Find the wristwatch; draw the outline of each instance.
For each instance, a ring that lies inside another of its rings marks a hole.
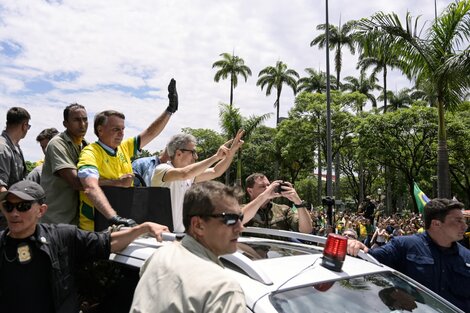
[[[309,204],[307,202],[303,201],[299,204],[295,204],[294,202],[294,206],[297,208],[308,208]]]

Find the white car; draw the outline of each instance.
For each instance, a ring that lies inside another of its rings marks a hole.
[[[246,228],[239,240],[238,251],[230,255],[226,255],[221,258],[227,270],[240,284],[246,296],[247,312],[265,313],[272,312],[411,312],[463,312],[441,297],[420,284],[400,273],[379,263],[369,255],[362,252],[358,258],[344,255],[346,238],[338,235],[327,238],[291,232],[257,228]],[[140,237],[123,251],[110,256],[110,260],[121,267],[125,276],[131,275],[122,280],[125,288],[116,294],[117,298],[112,301],[117,311],[128,312],[134,289],[138,280],[138,271],[145,261],[156,249],[177,239],[177,235],[170,235],[160,244],[153,238]],[[274,236],[286,240],[269,239],[265,236]]]

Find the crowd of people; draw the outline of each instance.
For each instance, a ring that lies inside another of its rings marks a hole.
[[[131,312],[145,312],[167,310],[174,312],[200,311],[215,306],[224,312],[245,312],[243,293],[239,285],[223,271],[218,256],[237,250],[237,240],[244,225],[287,230],[326,236],[332,231],[348,237],[348,252],[355,256],[359,249],[368,250],[382,262],[400,270],[414,278],[465,310],[470,311],[470,252],[456,241],[462,240],[467,226],[461,212],[463,205],[457,201],[441,199],[433,200],[426,205],[424,218],[416,214],[383,216],[369,197],[358,213],[337,212],[330,224],[325,213],[315,210],[299,196],[293,184],[278,180],[271,182],[263,173],[254,173],[246,178],[247,203],[240,206],[238,189],[213,181],[228,169],[236,153],[243,144],[243,130],[239,130],[234,138],[220,146],[214,155],[203,160],[198,160],[196,138],[187,134],[175,134],[158,157],[151,157],[131,162],[145,146],[160,134],[178,108],[176,82],[172,79],[168,87],[169,105],[151,124],[135,137],[124,139],[125,117],[121,112],[107,110],[94,115],[94,132],[98,140],[90,144],[84,139],[89,125],[85,106],[75,103],[65,107],[63,114],[63,133],[53,129],[44,130],[37,138],[45,154],[43,163],[28,177],[25,162],[19,143],[28,133],[31,117],[26,109],[17,107],[8,110],[6,128],[0,137],[0,200],[2,212],[0,223],[0,306],[8,312],[77,312],[78,306],[74,278],[76,266],[84,261],[108,258],[109,253],[121,250],[140,234],[149,233],[161,241],[163,232],[173,231],[187,233],[181,242],[158,250],[144,265]],[[102,190],[103,186],[132,187],[135,182],[142,185],[169,188],[173,225],[162,225],[152,222],[136,223],[133,219],[119,216]],[[106,232],[94,232],[95,212],[100,212],[113,226]],[[455,271],[465,274],[459,280],[465,287],[463,292],[449,287],[457,278]],[[28,295],[41,288],[32,301],[21,301],[26,288]],[[425,273],[437,276],[431,281],[426,281],[416,268],[425,268]],[[289,205],[275,203],[274,198],[284,198]],[[194,272],[206,277],[202,286]],[[443,270],[442,274],[430,269],[431,265]],[[39,287],[48,281],[47,288]]]

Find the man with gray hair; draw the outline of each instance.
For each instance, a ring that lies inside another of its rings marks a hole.
[[[175,232],[184,232],[183,218],[182,211],[184,194],[194,182],[201,182],[214,179],[220,176],[227,170],[231,163],[235,154],[243,143],[242,137],[244,133],[244,130],[239,130],[235,138],[220,146],[216,154],[200,162],[196,162],[198,158],[196,150],[196,138],[189,134],[178,134],[172,137],[166,147],[170,159],[167,163],[158,165],[155,169],[152,179],[151,186],[162,187],[170,188],[173,223]]]

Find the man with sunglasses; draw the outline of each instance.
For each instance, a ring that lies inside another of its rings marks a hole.
[[[152,179],[152,186],[161,187],[166,187],[170,189],[173,221],[174,226],[173,231],[178,232],[184,232],[185,230],[183,223],[182,211],[183,205],[183,198],[186,191],[193,183],[197,183],[214,179],[222,175],[229,167],[235,154],[243,143],[242,137],[244,133],[244,130],[239,130],[235,138],[220,146],[216,154],[202,161],[196,162],[199,159],[196,151],[196,138],[189,134],[178,134],[172,137],[166,147],[170,161],[164,164],[159,164],[155,169]]]
[[[26,109],[19,107],[12,107],[7,111],[6,120],[6,127],[0,137],[0,192],[8,189],[13,184],[18,181],[25,179],[27,175],[27,170],[24,158],[19,143],[26,135],[31,126],[29,123],[31,116]],[[6,228],[6,222],[3,216],[0,213],[0,230]]]
[[[243,292],[240,286],[233,278],[228,275],[219,259],[221,255],[233,253],[237,250],[237,240],[243,228],[241,221],[243,217],[237,200],[239,196],[235,188],[227,186],[217,181],[208,181],[192,185],[185,194],[183,208],[183,220],[187,233],[181,242],[175,242],[158,249],[146,262],[141,269],[141,277],[135,291],[133,302],[130,312],[182,312],[246,312],[246,306]]]
[[[71,225],[38,224],[39,220],[47,210],[45,199],[45,193],[41,186],[31,181],[25,180],[12,185],[8,191],[0,193],[0,200],[2,211],[8,221],[8,228],[0,233],[0,312],[20,312],[24,313],[35,312],[54,312],[58,313],[78,312],[79,308],[77,292],[75,281],[75,268],[84,261],[103,259],[107,259],[110,253],[120,251],[141,234],[150,233],[161,241],[162,232],[168,232],[168,227],[161,225],[147,222],[132,228],[110,233],[106,232],[99,233],[82,231]]]

